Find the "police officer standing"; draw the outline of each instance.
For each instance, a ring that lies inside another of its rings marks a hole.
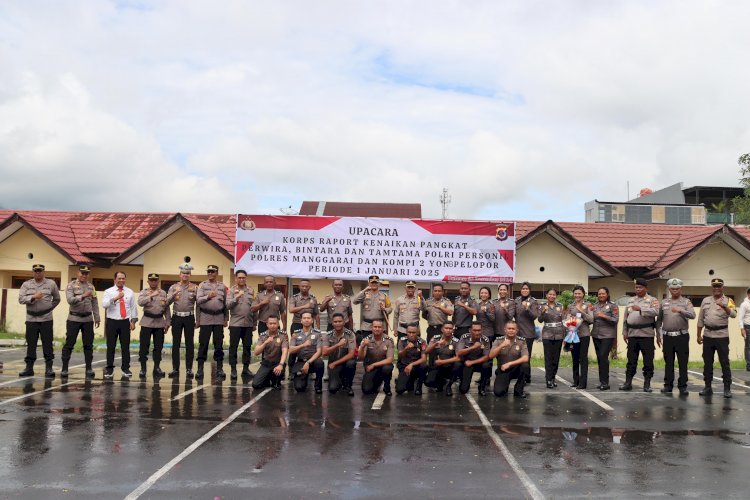
[[[329,387],[329,393],[334,394],[343,387],[350,396],[354,396],[352,384],[356,369],[355,356],[357,352],[356,345],[356,335],[349,329],[345,328],[345,321],[342,313],[336,312],[328,319],[333,328],[324,335],[322,346],[322,354],[328,358]]]
[[[491,345],[488,337],[482,335],[482,325],[476,321],[471,324],[470,332],[463,335],[460,339],[456,348],[458,357],[461,358],[461,382],[459,388],[461,394],[465,394],[469,391],[472,377],[474,373],[479,372],[480,378],[478,392],[480,396],[486,396],[486,387],[491,377],[491,371],[492,365],[489,357]]]
[[[520,294],[514,301],[514,317],[519,329],[519,336],[526,341],[530,358],[531,357],[536,336],[535,321],[539,316],[540,312],[540,304],[531,295],[530,283],[526,282],[522,282],[520,290]],[[526,380],[527,384],[531,382],[530,374]]]
[[[454,311],[453,305],[448,299],[444,297],[444,286],[441,284],[435,284],[432,288],[432,294],[430,298],[423,301],[423,309],[422,316],[428,321],[427,333],[426,337],[428,342],[433,338],[441,335],[443,325],[448,321],[448,317],[452,315]]]
[[[425,352],[428,356],[429,366],[426,378],[425,385],[439,392],[445,390],[446,396],[452,396],[452,384],[459,378],[461,366],[460,359],[456,353],[456,348],[458,344],[458,339],[454,337],[454,326],[452,322],[447,321],[443,324],[441,334],[433,336]]]
[[[279,318],[275,316],[267,316],[266,321],[267,327],[265,331],[259,333],[259,337],[254,352],[256,356],[262,355],[260,366],[258,370],[255,374],[252,382],[252,386],[255,390],[270,386],[280,390],[289,347],[289,341],[286,333],[279,329]]]
[[[104,373],[104,379],[113,379],[115,352],[119,340],[121,350],[121,363],[122,377],[129,380],[132,376],[130,369],[130,348],[131,332],[135,330],[135,326],[138,321],[137,301],[133,290],[125,286],[126,280],[126,272],[119,271],[114,274],[114,286],[104,291],[102,303],[106,315],[105,330],[107,350],[106,355],[107,364]]]
[[[229,356],[229,362],[231,370],[230,377],[233,381],[237,379],[237,363],[239,342],[243,343],[242,358],[243,368],[242,377],[253,377],[253,373],[248,369],[251,362],[251,349],[253,332],[255,325],[255,315],[252,311],[252,305],[255,295],[253,289],[247,286],[247,273],[241,269],[235,271],[235,285],[231,287],[227,295],[227,308],[230,313],[229,326],[230,335]]]
[[[359,348],[359,358],[363,360],[363,365],[365,372],[362,379],[362,392],[367,395],[377,393],[382,382],[384,393],[389,396],[392,394],[390,385],[392,376],[394,347],[392,339],[384,334],[384,321],[375,319],[371,324],[371,334],[364,339]]]
[[[498,295],[497,299],[493,301],[495,311],[494,332],[495,338],[505,336],[505,324],[510,321],[513,321],[515,317],[515,302],[509,298],[509,286],[502,282],[498,287]]]
[[[86,379],[95,379],[95,373],[92,368],[93,356],[94,327],[100,327],[100,315],[97,296],[93,285],[89,283],[90,269],[87,265],[79,266],[77,279],[70,282],[66,288],[66,299],[69,305],[69,315],[66,322],[66,340],[62,352],[62,369],[60,374],[62,378],[68,377],[69,361],[79,333],[81,332],[84,354]]]
[[[327,331],[333,330],[332,319],[333,315],[337,313],[342,314],[346,328],[353,331],[353,311],[351,298],[347,295],[343,293],[344,283],[342,279],[334,279],[332,283],[333,294],[325,297],[318,306],[321,312],[325,311],[327,315]]]
[[[626,382],[620,386],[619,390],[628,391],[632,390],[632,380],[637,370],[639,351],[643,357],[644,392],[652,392],[650,384],[654,371],[654,343],[656,320],[659,310],[659,300],[648,294],[646,279],[638,278],[635,282],[635,296],[629,299],[625,312],[625,320],[623,332],[623,338],[627,345]],[[661,338],[657,336],[657,344],[661,347]]]
[[[724,398],[732,398],[731,390],[732,376],[729,360],[729,338],[728,325],[729,319],[737,316],[736,306],[732,300],[724,295],[724,280],[716,278],[711,281],[712,291],[712,296],[704,298],[701,304],[698,317],[697,336],[697,343],[703,345],[704,379],[705,388],[698,394],[707,396],[712,394],[712,389],[714,353],[718,353],[718,358],[721,366],[724,385]]]
[[[396,390],[397,394],[402,394],[408,390],[413,390],[415,395],[421,395],[426,372],[427,359],[426,354],[426,344],[419,336],[419,330],[417,324],[412,323],[407,326],[406,333],[406,337],[398,341],[398,364],[399,374],[396,381]]]
[[[688,320],[696,317],[692,303],[687,299],[681,296],[682,281],[673,277],[666,282],[671,296],[662,300],[657,320],[658,332],[663,338],[662,343],[665,362],[665,371],[664,386],[660,392],[665,393],[672,393],[674,384],[674,363],[676,354],[679,365],[678,389],[681,395],[688,395],[687,387],[689,351],[689,341]]]
[[[54,378],[53,362],[54,358],[53,347],[53,320],[52,311],[61,301],[58,286],[54,281],[45,277],[45,266],[41,264],[32,265],[33,278],[24,282],[19,291],[19,303],[26,306],[26,331],[27,353],[25,359],[26,366],[25,370],[19,373],[20,377],[34,376],[33,367],[36,360],[36,350],[39,337],[42,341],[42,348],[46,366],[45,373],[46,377]]]
[[[412,280],[408,280],[405,285],[406,293],[397,298],[394,304],[393,319],[393,325],[394,337],[399,341],[406,337],[406,331],[409,324],[417,324],[417,334],[419,337],[419,326],[420,314],[424,307],[421,292],[415,294],[416,288],[416,282]]]
[[[473,296],[470,296],[471,289],[469,282],[461,282],[459,289],[459,296],[455,299],[454,306],[454,313],[452,319],[455,326],[455,335],[460,338],[469,332],[474,317],[477,313],[478,305]]]
[[[180,346],[184,335],[186,375],[189,380],[194,376],[192,370],[194,355],[194,331],[197,326],[196,321],[197,316],[196,309],[197,285],[190,282],[193,265],[186,263],[179,266],[180,276],[180,282],[171,285],[167,293],[167,304],[172,305],[172,335],[173,339],[172,356],[172,370],[169,374],[169,378],[179,377],[180,357]]]
[[[295,356],[295,362],[290,369],[293,379],[293,384],[296,392],[306,392],[309,378],[311,373],[315,373],[315,394],[321,394],[323,377],[325,367],[322,358],[322,336],[321,331],[313,327],[313,316],[311,312],[306,311],[301,314],[301,328],[292,335],[288,353]]]
[[[387,321],[387,317],[392,311],[390,300],[387,295],[379,291],[380,281],[378,275],[371,275],[368,279],[368,287],[361,291],[353,300],[353,304],[361,304],[361,318],[357,338],[358,344],[361,343],[363,338],[370,335],[373,330],[372,325],[373,321],[378,320],[383,324]]]
[[[309,293],[311,287],[310,281],[306,279],[302,279],[299,284],[299,293],[293,295],[290,301],[288,309],[293,315],[292,320],[291,331],[292,337],[297,332],[302,329],[301,317],[303,313],[308,312],[312,315],[314,322],[314,327],[319,330],[320,328],[320,321],[319,306],[316,297]],[[296,352],[290,348],[288,363],[290,367],[295,365],[296,361]],[[290,381],[293,377],[293,371],[289,375]]]
[[[514,388],[514,396],[520,398],[526,398],[527,394],[524,391],[526,380],[526,375],[530,370],[529,356],[526,343],[517,336],[518,328],[515,322],[511,321],[505,323],[505,336],[499,338],[494,341],[490,354],[491,359],[498,358],[498,366],[495,372],[496,376],[493,391],[496,397],[507,397],[511,379],[517,379]]]
[[[256,295],[252,308],[252,312],[257,314],[258,330],[259,334],[265,332],[267,328],[267,317],[274,316],[280,320],[284,331],[286,331],[287,321],[286,300],[283,294],[275,290],[276,282],[274,276],[266,276],[264,279],[264,290]]]
[[[146,367],[150,345],[150,340],[153,336],[154,345],[153,354],[154,365],[153,375],[155,379],[165,375],[160,366],[165,335],[170,327],[171,316],[167,302],[167,293],[159,287],[160,276],[155,273],[150,273],[147,278],[149,287],[141,291],[138,298],[138,305],[143,308],[143,316],[141,321],[139,357],[140,367],[139,378],[146,379]]]
[[[207,359],[209,341],[213,338],[214,358],[217,363],[216,377],[223,380],[226,376],[223,370],[223,340],[224,336],[223,331],[228,322],[228,311],[226,307],[226,301],[227,287],[221,282],[217,280],[218,266],[210,264],[207,268],[208,279],[202,282],[198,288],[196,299],[200,313],[198,322],[200,326],[199,334],[198,367],[196,374],[196,379],[202,379],[204,374],[203,369],[204,363]]]

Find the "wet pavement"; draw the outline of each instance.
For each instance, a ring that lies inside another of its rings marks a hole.
[[[101,380],[103,362],[97,365],[97,380],[84,381],[82,366],[72,370],[69,380],[18,379],[23,351],[1,353],[6,368],[0,376],[0,481],[2,498],[124,498],[134,492],[142,498],[413,498],[545,497],[550,498],[660,496],[746,498],[746,464],[750,458],[750,373],[735,371],[734,399],[723,399],[719,380],[714,382],[715,396],[703,399],[696,393],[703,386],[700,374],[691,374],[689,397],[661,394],[659,382],[651,394],[643,393],[637,378],[633,392],[572,390],[561,382],[555,391],[543,387],[543,372],[534,367],[529,399],[479,397],[473,384],[471,398],[430,393],[389,397],[337,394],[297,394],[286,385],[282,390],[254,391],[247,383],[206,377],[203,382],[163,379],[155,383],[149,373],[147,380],[121,381],[118,367],[114,382]],[[612,387],[622,382],[622,370],[613,370]],[[82,364],[81,354],[76,354],[70,365]],[[570,379],[569,370],[560,370],[561,379]],[[36,362],[37,375],[42,373],[42,362]]]

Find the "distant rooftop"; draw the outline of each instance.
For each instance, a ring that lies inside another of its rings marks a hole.
[[[413,218],[417,219],[422,218],[421,204],[417,203],[373,203],[351,202],[309,201],[303,201],[298,215],[338,216],[341,217],[372,217],[395,218]]]

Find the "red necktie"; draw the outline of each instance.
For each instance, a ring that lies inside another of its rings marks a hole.
[[[123,297],[119,302],[120,302],[119,308],[120,306],[120,312],[122,319],[126,319],[127,317],[127,313],[125,304],[124,299],[124,294]],[[119,291],[124,293],[123,289],[119,287]]]

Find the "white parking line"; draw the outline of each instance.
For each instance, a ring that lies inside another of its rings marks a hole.
[[[20,350],[25,348],[12,348],[4,349],[0,349],[0,353],[10,352]]]
[[[0,382],[0,387],[3,386],[9,385],[28,380],[36,378],[40,378],[42,377],[37,377],[29,376],[31,377],[16,378],[12,380],[1,383]]]
[[[0,383],[0,387],[17,383],[37,378],[40,379],[45,378],[42,376],[32,376],[28,377],[24,377],[11,380],[6,382]],[[69,370],[85,367],[85,363],[69,367]],[[107,362],[105,360],[101,360],[92,363],[92,366],[98,364]],[[121,359],[121,356],[114,359],[117,360]],[[28,396],[32,395],[37,393],[30,393]],[[62,387],[61,385],[57,387]]]
[[[376,397],[371,408],[373,410],[381,410],[386,397],[385,393],[380,392]]]
[[[188,395],[194,393],[207,387],[213,386],[210,382],[196,387],[187,391],[181,393],[172,398],[171,401],[176,401],[183,398]]]
[[[26,394],[11,398],[6,400],[0,401],[0,406],[5,405],[10,403],[28,398],[36,395],[55,390],[59,388],[67,386],[73,384],[81,383],[81,381],[72,381],[56,386]]]
[[[750,389],[750,386],[749,386],[739,383],[733,381],[732,384],[746,389]],[[703,374],[699,372],[691,371],[693,370],[688,370],[688,373],[691,373],[698,376],[703,376]],[[712,382],[715,381],[721,381],[721,379],[716,377],[713,377]]]
[[[612,407],[603,401],[596,397],[591,394],[586,390],[573,388],[574,391],[582,395],[596,404],[605,410],[610,411],[615,411]],[[556,375],[556,379],[561,382],[569,385],[570,383],[558,375]],[[546,373],[545,368],[538,367],[539,370]]]
[[[528,476],[507,447],[501,438],[494,430],[490,422],[473,397],[467,393],[466,397],[479,417],[482,424],[501,453],[528,492],[530,497],[536,500],[545,498],[540,491]]]
[[[212,437],[236,419],[243,413],[256,403],[272,389],[267,387],[264,391],[234,412],[226,419],[213,428],[192,444],[168,463],[151,475],[147,480],[125,497],[125,500],[136,500],[174,467]]]

